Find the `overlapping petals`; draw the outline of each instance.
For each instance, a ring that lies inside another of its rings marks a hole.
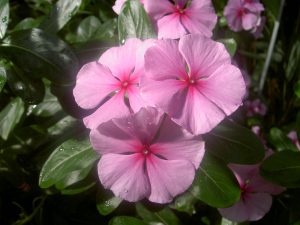
[[[145,55],[145,75],[142,79],[140,84],[142,96],[147,102],[164,110],[175,122],[194,134],[200,134],[208,132],[216,126],[226,115],[230,115],[233,112],[242,104],[242,100],[245,93],[245,83],[239,69],[231,64],[230,57],[222,44],[213,41],[200,35],[187,35],[178,41],[174,40],[162,40],[157,42],[156,45],[148,49]]]
[[[105,188],[111,189],[115,195],[129,201],[137,201],[144,198],[147,198],[151,201],[159,203],[166,203],[171,201],[177,195],[185,191],[193,182],[195,171],[198,167],[204,155],[204,144],[199,136],[193,136],[174,123],[161,112],[154,108],[149,107],[141,109],[138,113],[132,114],[130,116],[117,119],[113,119],[105,123],[101,124],[98,128],[91,131],[91,141],[93,148],[99,152],[102,156],[98,165],[98,172],[100,179]]]

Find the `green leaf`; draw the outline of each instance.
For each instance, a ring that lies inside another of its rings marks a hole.
[[[161,210],[157,212],[152,212],[140,203],[136,203],[136,209],[137,213],[143,220],[144,221],[149,224],[160,223],[166,225],[179,225],[181,224],[179,220],[175,214],[170,208],[166,207]]]
[[[7,74],[5,68],[0,66],[0,92],[1,92],[6,82],[7,78]]]
[[[78,170],[82,170],[86,168],[91,166],[99,157],[92,148],[89,142],[89,140],[85,139],[69,139],[61,145],[54,150],[45,163],[40,173],[39,184],[41,188],[47,188],[55,184],[67,176],[71,173]]]
[[[63,0],[59,0],[52,8],[51,12],[45,18],[40,25],[40,28],[50,33],[55,33],[62,29],[65,25],[77,12],[78,11],[81,4],[82,0],[75,0],[69,1]]]
[[[126,39],[134,37],[142,39],[153,38],[155,38],[155,36],[151,22],[140,1],[136,0],[129,0],[124,3],[122,10],[118,18],[118,26],[119,38],[119,42],[123,44],[124,43]]]
[[[289,138],[278,128],[275,127],[270,130],[270,136],[269,140],[274,146],[278,151],[287,150],[292,150],[297,152],[299,151],[297,148]]]
[[[232,57],[234,56],[237,49],[237,44],[235,40],[236,39],[230,38],[226,38],[228,39],[221,39],[217,40],[222,43],[223,43],[230,55]]]
[[[140,220],[133,217],[125,216],[121,216],[117,217],[114,217],[114,218],[110,220],[109,225],[147,225],[147,224]]]
[[[89,177],[87,177],[87,178],[72,185],[64,189],[61,189],[61,194],[66,195],[72,195],[79,194],[81,193],[89,190],[95,186],[97,182]]]
[[[268,180],[277,184],[290,188],[300,188],[300,152],[284,151],[280,151],[282,152],[277,152],[273,154],[265,160],[262,164],[260,168],[261,175]]]
[[[238,184],[233,174],[226,164],[219,159],[207,152],[210,150],[207,150],[198,170],[194,183],[191,189],[192,194],[202,201],[213,207],[222,208],[228,207],[232,205],[239,200],[240,196],[240,189]]]
[[[280,1],[282,0],[271,0],[273,1],[267,0],[262,0],[262,2],[265,8],[266,9],[271,12],[274,18],[276,18],[279,12],[280,5]]]
[[[194,206],[197,200],[189,191],[188,191],[183,194],[175,198],[175,199],[172,204],[168,205],[172,208],[177,210],[178,211],[185,212],[189,214],[191,217],[194,213],[195,214],[196,211]]]
[[[286,66],[285,64],[285,74],[288,81],[289,81],[297,74],[296,72],[299,67],[300,55],[300,41],[296,41],[293,45],[292,50],[291,50],[287,64]]]
[[[265,152],[263,145],[257,136],[250,130],[231,121],[227,120],[219,125],[208,134],[204,138],[206,142],[206,149],[220,158],[229,163],[246,164],[254,164],[262,160],[264,156]]]
[[[298,99],[299,97],[300,99],[300,80],[298,80],[294,86],[294,92]]]
[[[78,62],[76,56],[67,44],[53,35],[38,29],[31,29],[29,30],[23,30],[14,32],[3,41],[5,42],[0,45],[0,51],[3,51],[13,62],[15,64],[25,72],[23,73],[29,74],[37,78],[40,78],[44,76],[50,80],[59,83],[68,83],[72,82],[74,78],[73,74],[78,70]]]
[[[14,27],[13,31],[23,30],[30,29],[38,27],[41,22],[41,20],[44,18],[40,17],[36,19],[29,17],[27,18],[26,18],[21,21]]]
[[[20,98],[16,98],[10,102],[0,113],[0,136],[5,140],[7,139],[10,133],[15,127],[20,120],[24,112],[24,105],[23,101]]]
[[[2,39],[5,35],[8,26],[9,18],[9,1],[7,0],[1,0],[0,3],[0,39]]]
[[[97,195],[97,204],[96,204],[98,212],[102,215],[106,216],[107,215],[111,213],[120,205],[123,200],[120,198],[113,196],[107,196],[109,195],[105,192],[106,193],[100,193],[100,191]]]

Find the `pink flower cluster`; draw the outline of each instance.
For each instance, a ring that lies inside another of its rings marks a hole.
[[[230,28],[231,29],[236,32],[244,30],[250,31],[258,38],[261,33],[263,25],[264,27],[265,18],[261,16],[261,12],[265,10],[264,9],[263,5],[258,1],[260,0],[229,0],[224,10],[224,16],[226,17],[228,24]]]

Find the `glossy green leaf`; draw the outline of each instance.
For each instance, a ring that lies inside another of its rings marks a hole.
[[[177,210],[178,211],[185,212],[189,214],[190,216],[194,214],[196,211],[194,206],[197,200],[189,191],[188,191],[183,194],[175,198],[173,202],[169,205],[170,207]]]
[[[277,152],[273,154],[264,161],[260,167],[261,171],[261,175],[270,181],[283,186],[290,188],[300,188],[300,151],[296,152],[288,151],[280,151],[282,152]]]
[[[89,140],[85,139],[69,139],[61,145],[54,150],[45,163],[40,173],[39,184],[41,188],[47,188],[55,184],[65,177],[71,173],[75,171],[84,169],[91,166],[99,157],[92,148],[89,142]]]
[[[136,0],[130,0],[125,2],[122,8],[122,10],[118,18],[118,26],[119,38],[119,42],[123,44],[124,43],[126,39],[134,37],[142,39],[152,38],[156,37],[155,36],[151,22],[140,1]]]
[[[117,216],[119,217],[114,217],[114,218],[110,220],[109,225],[147,225],[147,224],[140,220],[136,218],[127,216]]]
[[[298,150],[297,148],[290,139],[278,128],[275,127],[270,130],[270,136],[269,140],[274,146],[278,151],[287,150],[299,151]]]
[[[264,156],[265,152],[264,146],[256,135],[250,130],[231,121],[227,120],[219,125],[214,129],[207,135],[205,137],[206,145],[206,149],[220,158],[229,163],[246,164],[254,164],[262,160]]]
[[[97,195],[97,204],[96,204],[98,212],[102,215],[106,216],[107,215],[111,213],[120,205],[123,200],[122,199],[115,196],[108,195],[105,191],[105,193],[100,193],[100,191]]]
[[[11,131],[13,130],[20,120],[24,112],[24,105],[23,101],[20,98],[16,98],[10,102],[0,113],[0,136],[5,140],[7,139]]]
[[[74,72],[76,72],[78,68],[78,62],[76,56],[67,44],[55,36],[38,29],[32,29],[28,30],[24,30],[14,32],[3,41],[5,42],[0,45],[0,51],[2,51],[20,68],[26,73],[37,78],[45,77],[52,81],[59,83],[69,83],[73,81]]]
[[[2,39],[5,35],[8,26],[9,18],[9,1],[7,0],[1,0],[0,3],[0,39]]]
[[[149,224],[156,224],[173,225],[179,225],[181,224],[179,220],[175,214],[170,208],[166,207],[161,210],[156,212],[152,212],[140,203],[136,203],[136,209],[137,213],[143,220],[144,221]]]
[[[83,192],[85,192],[91,189],[95,186],[97,182],[96,181],[89,178],[78,182],[64,189],[61,189],[61,194],[66,195],[72,195],[79,194]]]
[[[29,17],[27,18],[26,18],[21,21],[14,27],[13,31],[24,30],[28,29],[37,28],[41,22],[42,18],[43,17],[40,17],[36,19]]]
[[[0,92],[1,92],[6,82],[7,78],[7,73],[5,68],[0,66]]]
[[[55,33],[62,29],[65,25],[77,12],[78,11],[81,4],[82,0],[76,0],[68,1],[64,0],[60,0],[54,5],[53,6],[51,11],[45,18],[40,25],[40,28],[50,33]]]
[[[191,190],[194,196],[211,206],[219,208],[223,208],[228,207],[232,205],[239,200],[240,196],[240,189],[238,184],[233,174],[223,161],[208,153],[209,150],[207,150],[198,170],[194,183]]]
[[[237,44],[235,40],[236,39],[230,38],[226,38],[228,39],[219,39],[218,41],[224,44],[231,57],[233,57],[234,56],[237,49]]]

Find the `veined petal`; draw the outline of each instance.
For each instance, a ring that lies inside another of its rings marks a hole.
[[[231,60],[229,55],[226,49],[223,44],[214,41],[203,36],[198,34],[199,35],[187,35],[181,38],[179,42],[179,50],[186,61],[189,67],[190,71],[190,76],[195,79],[203,77],[207,77],[214,73],[214,71],[218,69],[221,65],[226,64],[230,64]]]
[[[132,38],[127,40],[123,46],[110,48],[105,52],[102,55],[99,60],[100,63],[107,66],[111,71],[113,75],[122,81],[129,79],[130,74],[134,71],[135,67],[136,59],[136,52],[142,41],[136,38]]]
[[[176,13],[172,13],[170,14],[165,16],[161,18],[157,21],[158,33],[158,37],[159,39],[166,38],[176,39],[181,37],[186,34],[187,34],[187,32],[181,22],[181,19],[180,14]]]
[[[203,157],[205,152],[204,143],[200,136],[195,136],[183,129],[178,125],[173,122],[169,117],[166,117],[160,129],[160,133],[159,137],[151,147],[151,152],[158,155],[162,156],[169,160],[183,160],[181,159],[187,160],[193,163],[195,168],[198,168]]]
[[[93,113],[87,117],[83,118],[83,121],[86,127],[90,129],[94,129],[98,127],[101,123],[106,122],[111,119],[114,118],[125,116],[130,114],[130,112],[124,101],[124,93],[125,92],[121,91],[120,92],[116,94],[107,101],[102,105]]]
[[[149,182],[147,176],[144,171],[144,158],[139,154],[126,155],[112,154],[104,154],[100,160],[98,166],[98,174],[101,182],[105,188],[111,189],[116,196],[131,202],[134,202],[140,200],[149,195]]]
[[[111,73],[108,68],[96,62],[90,62],[92,63],[85,64],[78,73],[75,87],[73,91],[73,94],[78,105],[83,108],[87,109],[91,109],[95,107],[107,96],[112,92],[118,89],[119,82]]]
[[[149,198],[150,201],[160,203],[166,203],[171,202],[173,198],[177,195],[182,193],[187,190],[192,183],[195,175],[195,168],[191,162],[184,160],[164,160],[159,158],[152,154],[146,159],[146,163],[147,171],[151,187],[151,192]]]
[[[144,3],[144,7],[146,11],[150,16],[152,18],[155,20],[157,20],[163,16],[172,12],[173,12],[173,7],[174,7],[169,1],[163,0],[144,0],[143,3]]]
[[[197,89],[208,99],[214,103],[228,115],[235,111],[242,103],[243,98],[246,92],[246,88],[244,80],[242,75],[239,69],[235,66],[228,64],[224,64],[226,65],[222,65],[206,79],[202,79],[198,81]]]
[[[147,77],[155,80],[172,79],[180,78],[184,79],[187,77],[185,69],[185,63],[181,55],[178,50],[178,41],[174,40],[160,40],[162,41],[157,41],[155,46],[149,48],[145,55],[145,71]]]
[[[131,86],[127,88],[127,92],[129,101],[131,107],[134,112],[138,112],[142,107],[146,107],[147,105],[147,104],[142,98],[140,94],[140,92],[139,88],[133,85],[131,85]]]

